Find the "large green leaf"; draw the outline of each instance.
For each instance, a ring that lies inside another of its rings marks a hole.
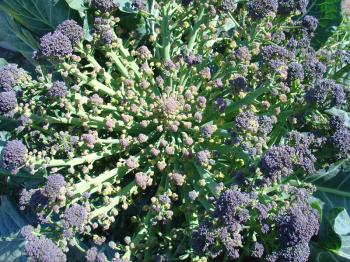
[[[312,45],[317,49],[321,47],[327,40],[331,36],[334,31],[336,26],[340,24],[342,20],[342,15],[341,4],[342,0],[314,0],[310,2],[310,7],[309,14],[315,16],[319,21],[319,25],[315,33],[315,36],[312,41]]]
[[[9,63],[3,58],[0,58],[0,69],[5,65]]]
[[[65,0],[69,6],[71,8],[80,12],[81,14],[86,8],[84,4],[84,0]]]
[[[34,63],[32,56],[33,51],[37,50],[38,46],[37,42],[34,38],[29,31],[23,28],[15,22],[13,18],[6,14],[0,11],[0,46],[9,50],[20,53],[30,61]]]
[[[63,21],[76,15],[73,9],[69,8],[67,2],[63,0],[0,0],[0,10],[2,10],[12,17],[24,27],[28,29],[32,32],[39,36],[40,36],[47,32],[54,30],[59,23]],[[74,1],[70,1],[72,6],[76,6],[76,2],[75,4]]]
[[[317,200],[312,201],[314,205],[317,205],[322,211],[322,221],[319,236],[319,242],[314,244],[312,251],[313,251],[312,261],[346,261],[346,259],[350,259],[350,219],[347,212],[350,212],[350,169],[348,165],[348,160],[341,160],[326,169],[321,170],[307,178],[307,181],[312,183],[318,188],[314,195]]]
[[[0,261],[17,262],[28,261],[23,255],[23,249],[25,242],[24,238],[19,235],[19,230],[24,226],[30,223],[30,220],[22,215],[21,214],[16,207],[10,200],[7,196],[0,196]]]

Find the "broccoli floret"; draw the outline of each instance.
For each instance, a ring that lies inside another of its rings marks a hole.
[[[17,140],[13,140],[6,143],[2,151],[2,167],[6,169],[15,174],[21,166],[25,164],[28,151],[26,147],[21,141]]]
[[[58,248],[52,240],[48,239],[44,236],[37,237],[33,236],[32,236],[27,239],[27,241],[28,241],[25,246],[25,252],[29,259],[29,261],[44,262],[64,262],[66,261],[66,257],[64,253]]]
[[[253,18],[251,19],[258,20],[263,19],[271,13],[276,13],[278,8],[278,1],[276,0],[252,0],[248,2],[248,8],[249,16]]]
[[[9,115],[16,109],[17,105],[17,100],[16,93],[13,91],[9,91],[5,92],[0,92],[0,113],[6,116]]]
[[[72,55],[73,51],[72,43],[71,42],[69,38],[59,31],[55,31],[55,32],[44,35],[40,40],[40,51],[38,54],[39,57],[43,56],[45,58],[62,59],[66,57],[67,56]]]
[[[83,40],[84,35],[84,31],[83,29],[76,21],[72,20],[66,20],[60,24],[56,29],[56,31],[60,32],[68,38],[73,43],[71,44],[76,44]]]

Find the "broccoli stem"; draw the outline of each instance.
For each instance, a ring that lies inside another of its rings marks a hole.
[[[81,157],[70,159],[55,159],[51,160],[47,163],[44,163],[46,162],[42,160],[35,162],[37,163],[34,164],[39,165],[45,164],[47,168],[48,167],[70,166],[75,166],[86,163],[91,163],[95,161],[114,154],[116,150],[110,149],[106,149],[108,150],[100,151],[102,152],[92,153]]]
[[[202,21],[204,14],[204,7],[203,5],[199,11],[199,14],[197,19],[193,27],[193,30],[192,30],[190,39],[188,45],[188,53],[190,53],[193,49],[195,45],[196,40],[199,30],[201,23],[202,25]]]
[[[129,78],[129,73],[127,69],[123,64],[118,56],[115,52],[109,52],[108,55],[113,59],[116,64],[117,67],[120,72],[124,77]]]
[[[166,5],[162,8],[162,11],[163,17],[161,25],[162,39],[162,55],[163,61],[169,60],[170,58],[170,39],[171,35],[169,21],[169,7],[170,6]]]
[[[135,181],[133,181],[126,186],[119,192],[118,191],[117,195],[110,200],[110,204],[107,204],[109,205],[97,209],[92,212],[91,212],[89,217],[91,220],[103,214],[105,214],[107,213],[120,203],[122,198],[128,196],[130,196],[137,193],[137,191],[138,187],[136,186]]]

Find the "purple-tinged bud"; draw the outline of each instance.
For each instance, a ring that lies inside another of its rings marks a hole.
[[[142,45],[144,46],[140,46],[136,51],[136,53],[138,57],[139,58],[143,60],[148,60],[152,58],[152,54],[148,48],[149,47]]]
[[[148,138],[148,136],[146,135],[141,133],[141,134],[138,135],[138,139],[139,143],[143,143],[147,142]]]
[[[127,167],[130,169],[135,169],[139,167],[139,165],[138,161],[135,157],[131,156],[125,161],[127,162],[125,162]]]
[[[205,97],[203,96],[199,96],[197,100],[197,103],[200,108],[205,108],[206,106],[206,102],[207,102]]]
[[[175,153],[175,148],[172,146],[166,146],[165,151],[166,154],[169,155],[174,155]]]
[[[66,183],[63,176],[59,174],[53,174],[49,176],[48,175],[44,188],[44,193],[51,201],[55,201],[62,193],[66,185]]]
[[[62,223],[65,228],[75,228],[73,227],[80,229],[85,225],[87,221],[88,215],[86,208],[78,204],[75,204],[70,207],[66,209],[63,215]]]
[[[197,123],[200,123],[201,122],[203,117],[202,118],[202,113],[201,112],[197,112],[194,114],[194,118]]]
[[[97,105],[102,105],[104,101],[103,100],[98,94],[94,94],[90,97],[89,98],[89,102],[94,105],[99,106]]]
[[[1,157],[2,159],[2,167],[14,174],[16,174],[18,170],[18,168],[25,164],[26,159],[28,152],[27,148],[26,147],[21,141],[17,140],[11,140],[13,141],[8,141],[5,145],[2,151]]]
[[[89,147],[93,147],[96,144],[97,140],[96,142],[96,138],[93,134],[89,133],[90,134],[86,134],[82,135],[82,139]]]
[[[169,176],[170,181],[176,185],[177,186],[182,186],[184,183],[185,179],[183,175],[179,173],[175,172],[176,173],[170,173]]]
[[[68,93],[67,88],[64,82],[60,81],[54,81],[50,89],[47,94],[48,97],[54,99],[61,98],[61,99],[66,97]]]
[[[2,114],[6,116],[10,116],[13,113],[17,106],[17,102],[16,93],[13,91],[7,91],[5,92],[0,92],[0,114]]]
[[[113,119],[107,119],[105,124],[107,128],[109,131],[113,131],[113,129],[114,129],[116,125],[116,121]]]
[[[158,149],[154,148],[151,149],[151,154],[155,157],[157,157],[159,155],[160,151]]]
[[[139,172],[135,174],[135,179],[136,185],[142,189],[143,190],[144,190],[148,187],[146,186],[150,186],[152,182],[152,180],[147,174]]]
[[[208,164],[209,164],[209,162],[211,155],[209,151],[207,150],[201,150],[203,151],[199,151],[196,155],[196,162],[201,165],[204,166]]]
[[[60,262],[64,262],[66,261],[66,257],[64,253],[49,239],[48,240],[45,236],[35,237],[37,236],[32,236],[26,240],[29,241],[26,243],[25,248],[25,253],[28,257],[30,262],[31,261],[41,261]]]
[[[211,78],[211,72],[209,67],[205,67],[207,68],[202,69],[200,72],[201,77],[206,80],[210,80]]]
[[[217,129],[218,128],[214,125],[207,124],[203,126],[201,130],[201,134],[204,138],[209,139]]]

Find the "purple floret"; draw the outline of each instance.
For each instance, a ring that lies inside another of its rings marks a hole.
[[[13,91],[8,91],[6,92],[0,92],[0,113],[6,116],[7,115],[8,115],[15,110],[17,106],[17,102],[16,93]]]
[[[341,158],[346,158],[350,153],[350,131],[344,126],[339,126],[334,132],[329,139],[329,143],[338,151],[338,156]],[[333,125],[335,125],[334,122]],[[336,126],[333,127],[336,128]]]
[[[93,6],[97,9],[98,9],[103,12],[110,12],[116,9],[120,6],[118,2],[115,0],[92,0],[92,6]]]
[[[271,13],[276,13],[278,8],[278,1],[276,0],[252,0],[248,2],[248,8],[249,16],[253,18],[255,20],[262,19],[268,16],[270,12]]]
[[[54,81],[50,89],[47,94],[48,97],[53,99],[62,98],[66,97],[68,93],[67,88],[64,82],[60,81]]]
[[[70,41],[74,44],[76,44],[82,40],[84,36],[84,31],[83,29],[76,21],[72,20],[66,20],[60,24],[56,29],[56,31],[58,31],[62,33],[64,35],[69,38]]]
[[[304,70],[302,65],[296,62],[293,62],[289,64],[288,69],[288,82],[298,80],[302,81],[304,78]]]
[[[21,141],[17,140],[13,140],[8,142],[7,142],[2,151],[2,167],[12,172],[12,173],[16,173],[18,168],[25,164],[26,159],[28,152],[27,148],[26,147]]]
[[[318,19],[313,16],[307,15],[303,18],[302,23],[302,25],[304,29],[305,29],[307,33],[314,33],[318,26]]]
[[[97,257],[98,251],[96,247],[93,247],[89,249],[86,252],[85,257],[87,262],[95,262]]]
[[[289,246],[290,247],[302,243],[308,243],[313,236],[317,235],[319,228],[319,218],[317,212],[302,202],[298,205],[293,206],[286,211],[279,214],[276,218],[276,224],[278,229],[279,239],[281,243],[285,246]]]
[[[201,130],[201,134],[204,138],[208,139],[212,137],[212,136],[216,130],[216,127],[212,125],[208,124],[207,124],[203,126]]]
[[[41,55],[47,58],[51,58],[62,59],[66,57],[67,56],[72,55],[73,51],[72,44],[69,38],[62,33],[58,31],[55,32],[46,34],[40,40],[40,55]]]
[[[22,78],[26,76],[26,72],[22,69],[18,68],[18,64],[6,64],[5,66],[0,69],[0,90],[9,91],[11,91],[13,87],[17,85]]]
[[[233,224],[237,222],[241,222],[246,220],[246,213],[244,207],[248,204],[250,200],[249,195],[236,189],[237,188],[232,188],[222,193],[216,203],[215,208],[214,216],[225,223],[227,225]]]
[[[291,174],[293,171],[293,163],[292,161],[295,154],[295,149],[291,147],[287,146],[274,146],[267,151],[264,155],[260,161],[259,166],[262,172],[272,179],[276,179],[276,175],[282,175],[286,176]]]
[[[310,54],[306,60],[303,66],[303,67],[305,71],[305,77],[311,80],[314,79],[321,79],[326,72],[327,71],[327,67],[315,57]]]
[[[62,189],[66,186],[66,183],[63,176],[59,174],[53,174],[49,176],[48,175],[44,188],[44,192],[47,197],[51,200],[53,201],[62,193]]]
[[[207,150],[201,150],[203,151],[199,151],[196,155],[196,160],[198,164],[203,165],[207,165],[209,163],[211,155],[209,151]]]
[[[306,7],[307,8],[309,0],[279,0],[279,2],[278,13],[282,15],[289,15],[294,12],[297,11],[298,11],[303,14],[307,11]]]
[[[251,255],[252,257],[261,258],[263,256],[264,252],[264,248],[263,244],[259,243],[260,242],[256,242],[252,245],[251,250]]]
[[[220,10],[222,10],[224,12],[234,12],[236,10],[237,6],[237,1],[235,0],[223,0],[221,1]]]
[[[346,95],[342,87],[339,85],[333,80],[326,79],[322,79],[322,80],[316,82],[314,86],[312,88],[308,90],[305,97],[307,102],[312,104],[316,104],[318,106],[324,106],[324,105],[333,107],[334,106],[338,106],[342,104],[346,101]]]
[[[34,210],[35,209],[38,207],[42,207],[46,206],[48,202],[48,198],[44,195],[43,194],[41,190],[37,189],[31,189],[28,191],[27,189],[23,189],[20,194],[19,201],[20,209],[23,210],[27,207]]]
[[[70,228],[75,227],[79,229],[80,229],[85,225],[88,215],[86,208],[78,204],[76,204],[66,209],[63,216],[63,220],[62,224],[63,224],[65,228]]]
[[[289,262],[307,262],[310,255],[310,249],[308,243],[309,242],[303,242],[294,246],[288,247],[282,249],[277,252],[278,261]]]
[[[28,260],[34,262],[64,262],[66,261],[66,257],[64,253],[55,245],[56,244],[49,239],[48,240],[45,236],[37,237],[33,237],[35,236],[28,238],[28,241],[25,246],[25,252],[28,257]]]
[[[192,234],[190,241],[191,246],[196,253],[201,254],[207,252],[210,246],[214,243],[215,239],[215,232],[213,226],[209,222],[205,221],[204,220]]]

